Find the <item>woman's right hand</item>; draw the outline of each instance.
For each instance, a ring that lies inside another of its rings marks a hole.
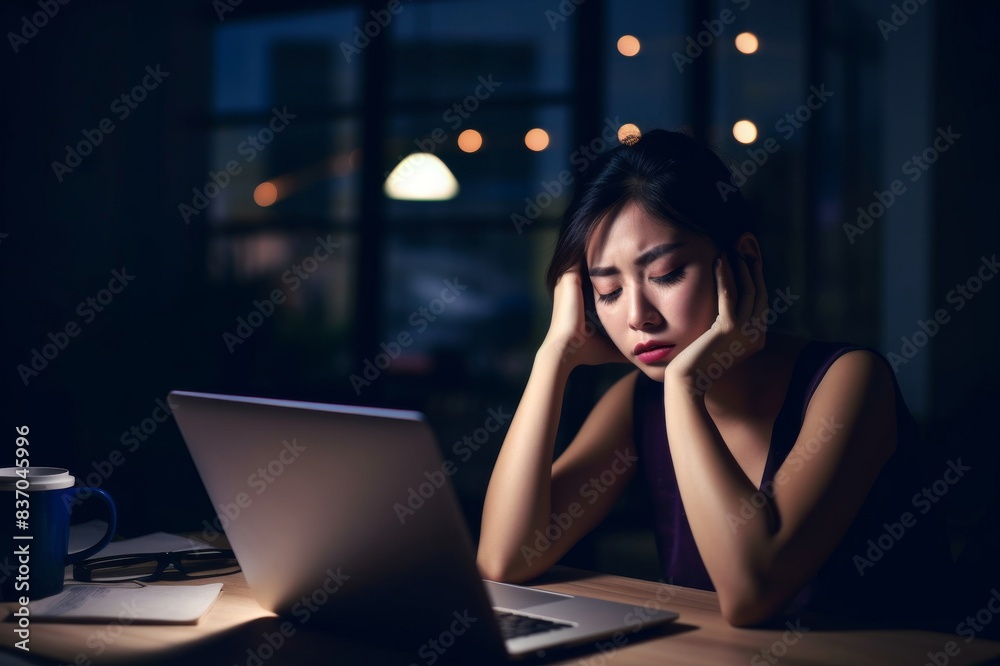
[[[607,337],[597,329],[597,325],[586,317],[583,293],[581,267],[577,265],[560,276],[555,287],[553,308],[550,326],[539,352],[549,354],[560,354],[563,362],[569,364],[570,369],[580,365],[598,365],[606,363],[628,363],[628,361]]]
[[[565,451],[553,462],[556,437],[570,373],[575,366],[627,361],[586,316],[580,269],[564,273],[556,284],[550,329],[536,355],[528,381],[497,458],[485,498],[477,561],[482,576],[493,581],[521,583],[536,576],[553,565],[608,514],[636,467],[627,467],[625,475],[609,489],[591,500],[582,514],[578,513],[582,487],[629,453],[635,372],[627,374],[608,390],[593,409]],[[553,528],[561,531],[543,549],[538,550],[538,533],[550,535]],[[569,525],[551,522],[571,513],[573,517]]]

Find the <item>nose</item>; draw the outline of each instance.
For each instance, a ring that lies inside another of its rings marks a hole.
[[[653,329],[661,326],[663,322],[663,318],[657,309],[647,297],[642,288],[635,288],[631,290],[631,295],[629,301],[628,324],[631,329],[636,331]]]

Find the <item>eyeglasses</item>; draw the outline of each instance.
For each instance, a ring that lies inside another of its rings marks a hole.
[[[74,565],[73,576],[75,580],[85,582],[107,582],[138,581],[147,582],[159,580],[166,570],[171,567],[177,572],[189,578],[204,578],[235,573],[241,570],[232,550],[224,549],[204,549],[184,551],[113,556],[92,559]]]

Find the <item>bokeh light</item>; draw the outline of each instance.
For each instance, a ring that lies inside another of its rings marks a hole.
[[[618,39],[617,46],[618,50],[623,56],[630,57],[636,55],[640,50],[640,43],[638,39],[631,35],[625,35]]]
[[[471,153],[475,152],[481,148],[483,143],[482,135],[478,131],[471,129],[466,129],[459,135],[457,140],[458,146],[461,150],[467,153]]]
[[[735,41],[735,46],[741,53],[748,54],[755,53],[759,47],[759,42],[757,37],[753,33],[747,32],[743,32],[736,36]]]
[[[543,150],[549,146],[549,135],[543,130],[539,128],[534,128],[527,132],[524,139],[526,145],[530,150],[538,152]]]
[[[270,206],[276,202],[278,197],[278,191],[276,185],[269,181],[264,181],[257,186],[254,191],[253,196],[255,203],[262,207],[266,207]]]
[[[735,139],[741,143],[748,144],[754,142],[757,137],[757,129],[754,123],[748,120],[740,120],[734,124],[732,131]]]

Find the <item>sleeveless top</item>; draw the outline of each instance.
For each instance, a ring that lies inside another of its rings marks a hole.
[[[935,611],[943,617],[948,599],[930,599],[931,588],[950,589],[951,558],[941,511],[921,493],[944,475],[946,468],[923,471],[918,458],[916,425],[906,406],[894,377],[898,446],[881,471],[846,535],[818,571],[786,608],[786,612],[800,613],[807,611],[869,619],[888,619],[914,624],[938,624],[928,615]],[[644,479],[650,494],[655,535],[663,577],[674,584],[708,590],[715,590],[695,543],[679,492],[667,441],[663,399],[663,384],[650,379],[640,372],[636,381],[634,401],[634,436],[639,458],[637,478]],[[809,400],[829,367],[843,354],[860,348],[879,353],[869,348],[809,340],[800,351],[783,404],[775,420],[761,484],[766,497],[776,473],[786,459],[800,431]]]

